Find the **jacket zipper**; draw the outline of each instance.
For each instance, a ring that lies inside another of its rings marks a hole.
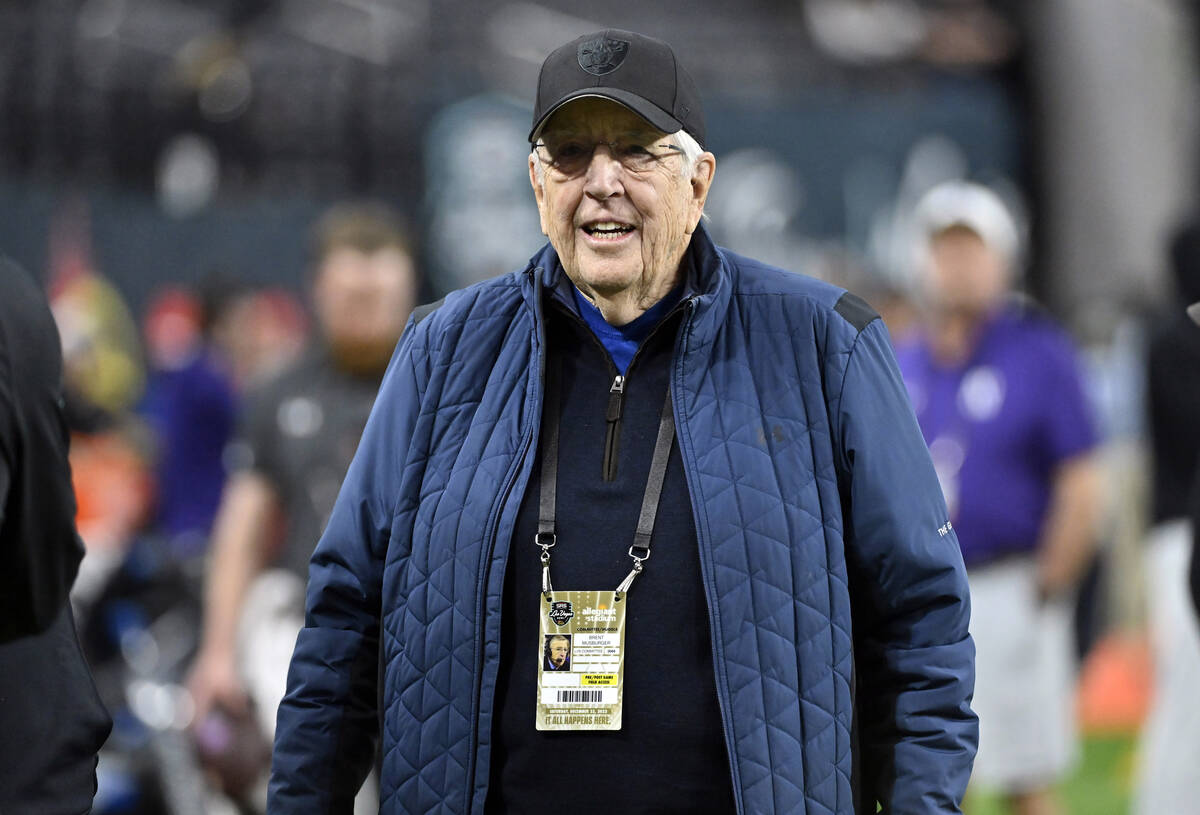
[[[606,433],[602,463],[602,480],[606,482],[615,481],[617,474],[620,428],[627,377],[620,374],[607,349],[587,324],[577,315],[559,304],[563,312],[583,328],[585,334],[599,350],[607,365],[613,379],[609,389],[609,398],[606,410]],[[640,352],[640,347],[626,368],[627,374]]]
[[[694,297],[687,300],[688,313],[675,350],[675,366],[668,387],[674,389],[672,394],[680,453],[693,511],[710,629],[710,640],[713,656],[714,678],[716,687],[737,815],[744,815],[745,810],[738,767],[736,762],[733,736],[729,723],[732,719],[732,711],[727,673],[724,669],[724,651],[718,635],[719,630],[714,572],[704,537],[706,527],[701,522],[701,515],[696,506],[697,484],[692,474],[690,438],[687,434],[680,394],[675,392],[677,382],[682,380],[683,351],[686,347],[695,309]]]
[[[620,425],[623,408],[625,377],[617,373],[614,378],[610,388],[606,416],[606,422],[607,426],[602,471],[604,481],[611,482],[616,480],[617,456],[619,441]]]

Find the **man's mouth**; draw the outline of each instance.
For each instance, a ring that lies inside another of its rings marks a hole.
[[[606,238],[617,237],[634,231],[634,226],[613,221],[601,221],[584,225],[583,230],[593,237]]]

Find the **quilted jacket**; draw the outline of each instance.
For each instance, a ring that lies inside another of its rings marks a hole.
[[[711,626],[715,673],[738,813],[875,813],[942,813],[957,812],[974,757],[978,725],[969,705],[974,676],[966,575],[941,494],[881,321],[863,302],[838,288],[718,249],[700,227],[689,248],[697,292],[688,298],[671,377],[678,438],[693,507]],[[399,345],[325,533],[311,561],[305,627],[299,634],[278,722],[270,797],[271,813],[343,813],[370,765],[376,729],[381,739],[381,808],[384,813],[480,813],[486,796],[500,636],[501,589],[513,524],[535,458],[543,394],[542,288],[552,286],[562,268],[549,245],[524,270],[456,292],[423,319],[414,318]]]

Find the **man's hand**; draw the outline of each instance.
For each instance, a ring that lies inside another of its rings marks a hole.
[[[200,722],[215,708],[219,708],[239,718],[250,712],[250,700],[243,681],[237,669],[235,654],[229,649],[208,648],[201,651],[192,668],[187,681],[187,688],[191,695],[195,706],[193,721]]]
[[[217,705],[231,714],[239,715],[248,711],[250,701],[243,681],[237,669],[237,632],[248,588],[261,570],[270,517],[278,505],[275,490],[264,477],[250,472],[234,474],[227,482],[215,524],[212,545],[213,553],[205,591],[202,645],[187,683],[196,706],[195,718],[198,722]]]
[[[1063,462],[1055,473],[1050,504],[1037,557],[1039,595],[1043,602],[1061,596],[1076,586],[1089,562],[1095,546],[1101,494],[1101,474],[1095,454],[1086,454]]]

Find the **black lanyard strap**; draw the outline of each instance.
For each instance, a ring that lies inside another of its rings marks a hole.
[[[649,558],[652,533],[655,523],[671,449],[673,444],[675,428],[669,383],[660,418],[659,428],[638,523],[634,538],[634,542],[629,551],[630,556],[636,559],[645,560]],[[645,554],[635,554],[635,550],[639,550]]]
[[[556,359],[548,377],[543,415],[542,430],[543,446],[541,468],[538,529],[534,543],[541,548],[541,559],[543,567],[543,593],[549,596],[552,590],[549,574],[549,550],[556,545],[556,502],[561,410],[561,363]],[[659,428],[633,543],[627,552],[634,562],[633,568],[617,589],[617,595],[623,595],[643,568],[643,564],[650,556],[651,540],[675,434],[672,398],[669,383],[660,418]]]
[[[556,497],[559,449],[560,401],[561,361],[556,358],[548,373],[543,411],[542,432],[543,445],[541,468],[538,530],[535,536],[535,543],[543,549],[543,554],[548,554],[548,549],[555,545]]]

